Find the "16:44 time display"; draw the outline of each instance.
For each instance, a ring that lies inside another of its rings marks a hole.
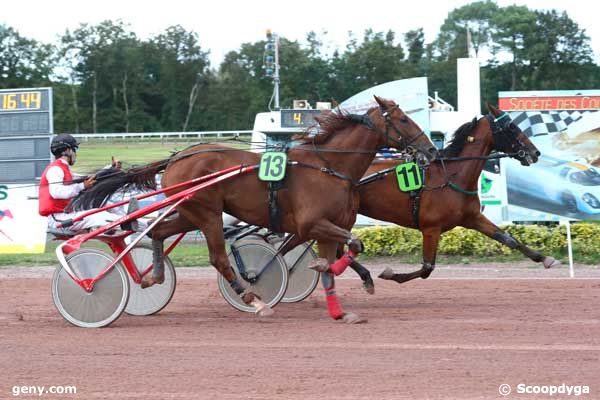
[[[0,111],[9,111],[32,110],[36,110],[41,108],[41,92],[18,92],[14,93],[0,93]]]

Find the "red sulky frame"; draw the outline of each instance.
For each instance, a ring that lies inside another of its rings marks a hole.
[[[152,265],[148,266],[140,275],[129,256],[129,252],[143,237],[161,221],[173,212],[178,205],[191,198],[196,192],[232,177],[253,171],[258,169],[258,165],[249,166],[239,165],[206,175],[159,190],[141,195],[136,197],[138,200],[157,195],[175,189],[188,186],[193,186],[176,194],[124,216],[102,227],[87,233],[77,235],[67,240],[58,246],[55,251],[58,261],[72,279],[87,292],[92,292],[95,284],[118,264],[122,259],[133,280],[137,283],[141,283],[141,277],[150,271]],[[136,219],[158,210],[168,207],[166,211],[157,218],[135,239],[126,247],[123,239],[134,232],[129,231],[117,236],[102,236],[98,239],[108,244],[113,251],[119,255],[95,278],[81,279],[75,274],[66,261],[65,255],[77,250],[83,243],[117,227],[122,224]],[[125,205],[129,201],[124,201],[86,212],[64,224],[60,227],[65,227],[92,214]],[[184,233],[179,235],[166,251],[165,255],[169,254],[184,236]]]

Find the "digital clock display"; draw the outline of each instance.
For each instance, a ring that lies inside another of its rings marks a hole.
[[[48,90],[24,91],[13,90],[15,91],[4,91],[0,92],[0,113],[4,112],[27,111],[48,111]]]
[[[0,90],[0,136],[9,135],[17,135],[46,134],[51,133],[52,129],[51,114],[52,116],[51,93],[51,88],[36,88],[34,89],[8,89]]]
[[[322,112],[319,110],[304,109],[300,110],[281,110],[281,128],[304,128],[309,127],[315,124],[316,122],[314,118]]]

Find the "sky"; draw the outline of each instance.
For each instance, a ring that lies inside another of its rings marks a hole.
[[[238,50],[242,43],[263,40],[267,28],[283,37],[305,43],[306,34],[311,30],[318,33],[327,32],[324,42],[329,51],[339,48],[343,49],[348,40],[348,32],[352,30],[360,40],[367,27],[377,31],[393,30],[399,36],[410,30],[423,27],[427,44],[434,40],[449,11],[471,2],[464,0],[438,0],[418,1],[384,0],[369,1],[347,0],[318,1],[314,0],[287,1],[283,0],[221,1],[217,0],[207,1],[177,0],[158,1],[116,0],[85,1],[63,0],[39,0],[15,1],[3,0],[0,9],[0,22],[14,28],[23,36],[48,43],[55,43],[58,37],[67,29],[74,30],[81,23],[95,24],[107,19],[123,19],[142,40],[161,33],[168,27],[177,24],[198,33],[200,45],[205,51],[210,50],[211,65],[217,68],[227,51]],[[551,9],[564,10],[590,37],[596,60],[600,60],[600,25],[597,21],[597,14],[588,0],[545,0],[511,1],[497,0],[500,6],[515,4],[527,6],[531,9]]]

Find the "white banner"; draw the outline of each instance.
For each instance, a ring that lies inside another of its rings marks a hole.
[[[0,254],[17,253],[43,253],[45,249],[47,221],[46,217],[41,217],[38,213],[38,186],[30,186],[24,187],[24,184],[0,184]]]

